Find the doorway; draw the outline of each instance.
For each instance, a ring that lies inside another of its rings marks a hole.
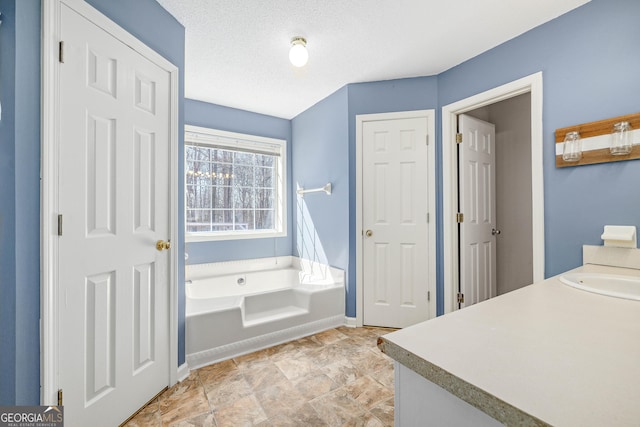
[[[526,93],[458,115],[458,128],[462,138],[459,148],[459,171],[461,178],[459,183],[460,203],[459,209],[465,216],[459,226],[460,240],[460,293],[464,296],[459,304],[461,308],[533,283],[531,168],[531,93]],[[486,144],[477,144],[488,148],[490,156],[485,162],[487,170],[474,175],[489,182],[480,184],[482,197],[471,197],[474,192],[462,177],[476,168],[462,167],[462,159],[474,137],[478,138],[486,134]],[[485,215],[474,215],[471,206],[464,207],[475,200],[476,210]],[[483,239],[473,239],[474,235],[481,235]],[[474,233],[474,229],[480,229],[481,233]],[[483,271],[474,271],[474,266]]]
[[[434,112],[430,110],[363,115],[356,116],[356,174],[357,178],[356,217],[356,255],[357,259],[356,280],[356,326],[370,325],[392,327],[404,327],[435,317],[435,175]]]
[[[515,239],[524,231],[531,239],[527,246],[525,266],[509,264],[515,262],[503,254],[504,260],[497,262],[501,269],[496,275],[502,278],[497,294],[504,293],[514,288],[544,279],[544,223],[542,137],[542,74],[538,73],[443,107],[443,177],[444,309],[445,313],[464,307],[464,303],[459,304],[460,274],[464,267],[460,265],[460,237],[458,219],[458,198],[459,174],[457,154],[456,134],[458,130],[458,118],[462,113],[486,119],[492,115],[499,120],[505,128],[504,121],[525,120],[526,110],[522,110],[518,118],[508,117],[504,111],[518,104],[521,108],[523,103],[529,103],[529,117],[530,149],[528,155],[521,156],[517,160],[528,164],[530,173],[524,183],[519,183],[518,189],[528,185],[530,205],[527,211],[531,219],[513,217],[509,219],[503,215],[513,215],[514,209],[502,211],[500,223],[504,224],[512,235],[505,239],[499,225],[495,230],[500,233],[496,238],[505,240]],[[518,191],[506,184],[500,191],[501,199],[508,199],[506,195]],[[495,151],[506,158],[501,163],[509,164],[511,154],[508,147]],[[505,139],[509,139],[510,126],[506,126]],[[506,251],[510,244],[497,245]],[[501,169],[512,167],[503,165]]]

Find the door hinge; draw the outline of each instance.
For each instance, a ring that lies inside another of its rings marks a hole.
[[[429,137],[428,133],[425,137],[425,139],[426,141],[425,140],[427,147],[429,144]]]
[[[60,63],[64,63],[64,41],[60,41],[59,44],[59,61]]]
[[[429,223],[430,219],[430,214],[428,213],[426,213],[426,222]]]
[[[456,216],[456,222],[459,223],[463,223],[464,219],[464,217],[463,213],[457,213]]]
[[[57,393],[58,405],[59,406],[63,406],[63,390],[61,389],[59,389]]]
[[[463,139],[462,133],[457,133],[456,136],[456,143],[458,144],[462,143],[462,137]]]
[[[59,214],[57,219],[58,225],[58,236],[62,236],[63,217],[62,215],[63,214]]]
[[[427,301],[430,301],[430,291],[427,291]]]
[[[457,296],[457,302],[460,304],[464,303],[464,294],[462,293],[458,293]]]

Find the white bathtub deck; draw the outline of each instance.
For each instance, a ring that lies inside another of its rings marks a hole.
[[[216,293],[201,287],[202,281],[209,281],[214,287],[217,283],[203,275],[203,267],[195,266],[199,276],[192,284],[198,292],[187,292],[186,309],[186,342],[187,364],[193,369],[343,325],[345,320],[345,296],[344,271],[326,266],[313,266],[314,272],[323,271],[328,274],[313,276],[319,278],[318,283],[281,283],[272,281],[274,277],[284,277],[280,272],[265,271],[265,280],[270,281],[269,289],[261,293],[247,293],[248,286],[255,285],[259,288],[260,272],[249,266],[250,273],[241,272],[242,262],[234,262],[233,267],[239,269],[229,272],[230,266],[223,262],[225,275],[220,278],[224,297],[206,297]],[[279,259],[278,264],[282,270],[287,270],[285,277],[301,278],[311,276],[301,270],[292,272],[292,268],[299,268],[305,264],[292,258],[288,265]],[[229,289],[239,285],[237,277],[247,278],[241,290],[244,294],[231,296]],[[264,267],[265,261],[260,259],[259,266]],[[215,265],[210,270],[215,271]]]

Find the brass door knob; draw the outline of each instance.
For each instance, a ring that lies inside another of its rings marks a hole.
[[[367,230],[365,233],[366,237],[371,237],[373,233],[372,230]]]
[[[171,248],[171,244],[170,241],[168,241],[158,240],[156,243],[156,249],[159,251],[165,250],[169,250]]]

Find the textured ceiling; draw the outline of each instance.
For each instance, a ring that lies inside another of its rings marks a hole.
[[[590,0],[163,0],[157,1],[186,27],[185,94],[188,98],[290,119],[346,84],[409,77],[435,75],[583,4]],[[288,62],[289,41],[295,36],[306,37],[310,60],[304,68],[297,69]]]

